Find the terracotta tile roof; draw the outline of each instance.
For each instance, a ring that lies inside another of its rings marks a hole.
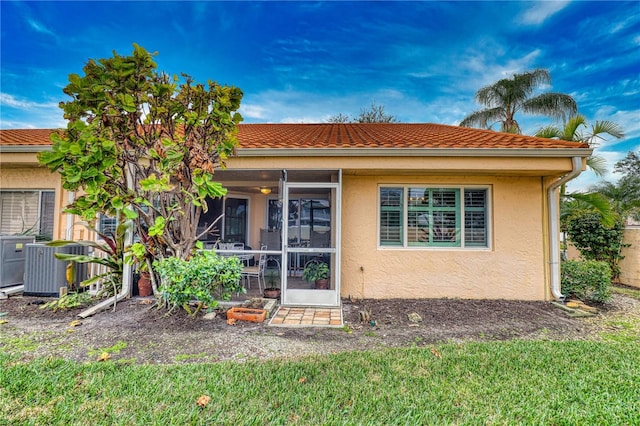
[[[323,149],[356,148],[461,148],[473,148],[477,149],[506,148],[534,149],[549,148],[588,148],[587,144],[496,132],[492,131],[436,124],[393,123],[389,124],[325,124],[240,124],[238,134],[239,148],[277,149],[284,148],[319,148]],[[30,146],[46,146],[51,144],[49,136],[53,129],[11,129],[0,131],[0,145]]]
[[[240,148],[531,148],[535,149],[546,148],[588,148],[587,144],[503,133],[493,131],[436,124],[404,124],[398,123],[386,124],[251,124],[239,126],[238,140],[240,141]]]
[[[10,129],[6,130],[0,130],[0,145],[27,146],[47,146],[52,144],[48,136],[55,130],[51,129]]]

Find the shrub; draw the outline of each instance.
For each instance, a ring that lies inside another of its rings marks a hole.
[[[567,261],[562,263],[561,272],[561,284],[562,290],[565,295],[570,295],[582,300],[589,300],[602,303],[606,302],[610,300],[611,272],[607,262],[601,261]]]
[[[194,316],[205,306],[212,308],[217,306],[217,300],[229,300],[234,292],[242,292],[246,291],[240,284],[242,269],[242,265],[237,257],[222,257],[211,251],[196,252],[189,260],[171,257],[153,262],[154,269],[160,277],[161,285],[159,289],[163,301],[173,309],[178,306],[184,308],[190,315]],[[189,303],[195,299],[199,302],[195,310],[189,308]]]

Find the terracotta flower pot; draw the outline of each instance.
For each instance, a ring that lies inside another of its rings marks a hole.
[[[329,280],[327,279],[319,279],[315,281],[315,288],[318,289],[327,289],[329,288],[328,283]]]
[[[143,297],[147,297],[153,294],[152,288],[152,284],[150,279],[149,272],[141,272],[138,282],[138,290],[139,296]]]
[[[263,294],[265,298],[274,299],[279,299],[281,294],[281,290],[278,288],[265,288]]]

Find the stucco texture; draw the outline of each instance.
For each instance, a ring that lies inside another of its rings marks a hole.
[[[625,258],[620,261],[621,274],[620,279],[621,283],[631,286],[640,288],[640,226],[635,226],[625,228],[623,243],[631,245],[622,249],[622,254]]]
[[[546,298],[543,217],[544,190],[540,178],[531,177],[449,176],[408,177],[386,176],[356,176],[344,175],[343,180],[342,240],[342,297],[375,298],[445,298],[542,300]],[[379,184],[462,185],[487,185],[490,189],[490,249],[436,248],[391,248],[378,246],[377,225],[378,217],[377,194]]]

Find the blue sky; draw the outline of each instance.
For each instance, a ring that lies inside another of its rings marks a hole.
[[[610,168],[630,150],[640,150],[640,3],[583,1],[523,2],[48,2],[1,2],[1,49],[0,128],[45,128],[66,126],[57,102],[67,99],[62,92],[69,73],[80,73],[87,59],[110,57],[113,50],[123,55],[131,53],[134,42],[157,54],[158,69],[174,74],[186,71],[198,81],[212,80],[242,88],[245,94],[241,109],[246,123],[323,122],[338,113],[354,116],[375,102],[403,122],[430,122],[456,125],[468,114],[481,107],[473,101],[475,90],[518,72],[539,68],[549,69],[554,82],[544,90],[572,94],[589,122],[611,119],[624,127],[626,139],[603,141],[595,152],[609,160]],[[529,134],[551,122],[542,116],[519,116],[524,133]],[[570,185],[570,189],[583,189],[598,180],[592,173],[584,173]]]

